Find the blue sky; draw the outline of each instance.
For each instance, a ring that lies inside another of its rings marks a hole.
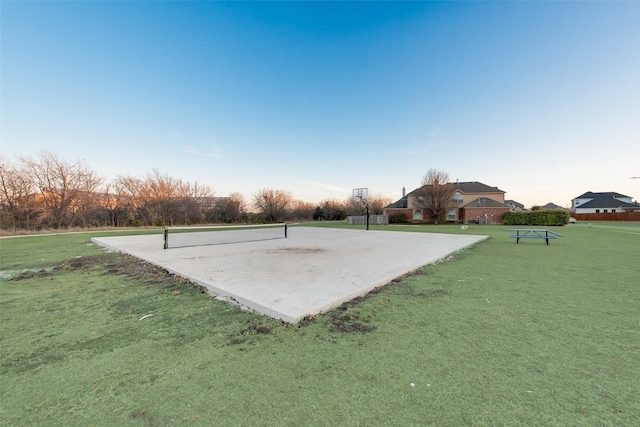
[[[109,180],[118,175],[141,176],[155,168],[174,177],[209,185],[219,197],[237,191],[250,200],[261,187],[287,190],[297,199],[316,203],[326,198],[347,199],[354,187],[368,187],[370,192],[398,199],[403,186],[412,191],[430,167],[446,171],[452,180],[479,181],[506,191],[506,196],[528,206],[553,202],[568,207],[571,199],[587,191],[615,191],[640,199],[640,167],[640,2],[116,2],[1,2],[1,150],[3,157],[34,155],[47,148],[70,160],[82,160]]]

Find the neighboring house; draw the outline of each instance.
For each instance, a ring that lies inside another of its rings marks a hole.
[[[219,206],[227,201],[230,197],[212,197],[206,196],[208,197],[203,197],[197,200],[196,202],[200,210],[200,211],[204,211],[213,209]]]
[[[514,200],[505,200],[505,205],[509,206],[512,212],[522,212],[526,211],[525,206],[522,204]]]
[[[560,206],[550,202],[551,203],[544,204],[546,205],[540,207],[540,210],[563,210],[567,211],[569,210]]]
[[[631,197],[614,192],[607,192],[595,193],[589,191],[573,199],[571,211],[577,214],[590,213],[608,213],[640,211],[640,204],[634,203]]]
[[[505,204],[504,196],[505,192],[496,187],[492,187],[479,182],[457,182],[452,184],[455,189],[453,200],[453,206],[447,214],[447,221],[454,222],[467,222],[490,223],[500,222],[500,217],[503,212],[508,212],[511,208]],[[419,200],[422,186],[406,195],[402,198],[384,208],[384,213],[390,217],[396,214],[403,214],[409,222],[421,222],[431,220],[424,217],[423,208]]]

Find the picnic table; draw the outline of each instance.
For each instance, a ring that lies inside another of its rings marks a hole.
[[[526,238],[545,239],[547,245],[549,245],[549,239],[555,239],[558,237],[562,237],[561,235],[552,231],[545,229],[526,229],[521,228],[517,229],[504,229],[503,231],[515,232],[515,234],[510,235],[510,238],[515,238],[518,245],[520,239]]]

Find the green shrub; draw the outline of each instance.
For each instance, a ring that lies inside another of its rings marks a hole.
[[[397,212],[389,216],[389,223],[392,224],[398,224],[407,223],[407,217],[404,213],[398,212]]]
[[[529,225],[527,212],[504,212],[501,216],[502,223],[506,225]]]
[[[541,210],[537,211],[530,212],[530,225],[555,226],[561,226],[567,224],[569,221],[569,213],[565,211],[561,210]]]
[[[523,212],[506,212],[501,215],[501,220],[504,225],[524,225],[547,226],[561,226],[569,223],[569,213],[563,210],[535,210],[537,211]]]

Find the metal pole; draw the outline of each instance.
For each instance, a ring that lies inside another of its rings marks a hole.
[[[366,210],[366,230],[369,230],[369,223],[370,213],[368,204],[365,204]]]
[[[164,231],[164,249],[167,249],[168,247],[168,228],[165,228]]]

